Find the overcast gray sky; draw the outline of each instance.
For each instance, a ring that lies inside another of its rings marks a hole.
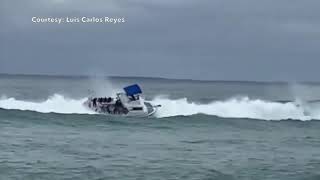
[[[320,0],[314,0],[94,0],[0,0],[0,73],[55,74],[96,74],[131,76],[146,76],[214,80],[244,80],[267,81],[281,80],[292,81],[319,81],[320,55]],[[124,17],[126,22],[121,24],[77,23],[50,24],[44,23],[36,24],[31,21],[32,16],[41,17],[117,17]]]

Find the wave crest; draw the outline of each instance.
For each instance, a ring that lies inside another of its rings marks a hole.
[[[25,110],[35,111],[43,113],[49,113],[54,112],[52,113],[74,114],[93,114],[93,112],[89,110],[82,105],[86,98],[80,99],[79,100],[75,99],[70,99],[58,94],[55,94],[51,96],[46,100],[42,102],[34,102],[19,100],[14,99],[16,98],[6,98],[3,96],[0,100],[0,108],[8,109]]]
[[[188,116],[196,114],[200,114],[213,115],[226,118],[247,118],[269,120],[277,120],[290,119],[305,120],[318,119],[320,116],[316,112],[310,111],[310,107],[301,106],[293,102],[289,102],[285,103],[266,101],[258,99],[252,100],[247,97],[240,98],[232,98],[228,100],[224,101],[215,101],[211,103],[207,104],[200,104],[192,102],[188,102],[187,98],[178,99],[174,100],[162,98],[157,98],[152,101],[156,104],[161,104],[162,106],[159,110],[156,115],[158,117],[166,117],[182,115],[183,116]]]
[[[246,118],[268,120],[279,120],[290,119],[303,120],[320,119],[320,111],[318,112],[320,105],[319,103],[310,105],[305,103],[289,102],[284,103],[268,101],[257,99],[251,99],[247,97],[233,98],[223,101],[216,101],[206,104],[201,104],[193,102],[189,102],[187,98],[177,99],[171,99],[162,97],[158,97],[152,100],[153,104],[162,104],[155,116],[159,118],[165,117],[180,116],[188,116],[198,114],[212,115],[227,118]],[[3,95],[0,99],[0,108],[6,109],[27,110],[46,113],[79,114],[96,114],[82,105],[86,98],[76,99],[67,98],[59,94],[54,94],[44,101],[40,102],[34,102],[19,100],[12,98],[8,98]]]

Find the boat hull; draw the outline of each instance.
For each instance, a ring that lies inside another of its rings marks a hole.
[[[138,109],[139,108],[134,109],[134,108],[129,110],[126,108],[122,106],[117,106],[115,102],[105,103],[101,103],[93,104],[91,99],[89,99],[83,103],[84,106],[92,111],[93,111],[99,114],[114,116],[136,117],[147,117],[152,116],[157,112],[158,106],[154,106],[149,102],[144,102],[142,107]]]

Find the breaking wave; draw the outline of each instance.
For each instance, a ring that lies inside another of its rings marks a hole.
[[[47,100],[40,102],[34,102],[19,100],[14,99],[16,98],[10,98],[2,97],[0,100],[0,108],[6,109],[27,110],[39,112],[44,113],[51,113],[74,114],[93,114],[95,113],[91,111],[84,107],[82,104],[86,99],[87,98],[81,99],[70,99],[58,94],[55,94],[47,99]]]
[[[158,97],[151,101],[155,104],[161,104],[162,106],[155,115],[159,118],[165,117],[180,116],[188,116],[196,114],[201,114],[212,115],[227,118],[247,118],[267,120],[277,120],[290,119],[303,120],[320,119],[320,111],[318,112],[320,108],[320,104],[314,104],[310,105],[293,102],[288,102],[284,103],[278,102],[266,101],[258,99],[250,99],[247,97],[237,98],[233,98],[223,101],[216,101],[206,104],[201,104],[193,102],[189,102],[186,98],[178,99],[172,100],[174,99],[162,98]],[[79,114],[93,114],[95,113],[85,108],[82,104],[87,98],[79,99],[73,99],[64,97],[63,95],[56,94],[41,102],[34,102],[19,100],[12,98],[8,98],[4,97],[0,98],[0,108],[6,109],[27,110],[46,113]]]
[[[183,116],[188,116],[196,114],[200,114],[213,115],[226,118],[247,118],[267,120],[279,120],[290,119],[303,120],[320,119],[320,110],[318,113],[317,109],[320,109],[320,105],[308,105],[296,102],[289,102],[285,103],[266,101],[258,99],[253,100],[246,97],[240,98],[232,98],[228,100],[222,101],[215,101],[208,104],[200,104],[192,102],[188,102],[187,98],[178,99],[174,100],[163,98],[157,98],[152,101],[156,104],[161,104],[162,106],[159,110],[156,115],[158,117]]]

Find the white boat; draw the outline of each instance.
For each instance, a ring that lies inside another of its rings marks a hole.
[[[151,103],[146,101],[141,97],[142,93],[141,88],[136,84],[123,88],[125,92],[118,93],[115,98],[109,97],[92,97],[88,98],[88,100],[84,102],[84,106],[100,114],[113,115],[127,116],[134,117],[145,117],[153,115],[161,105],[154,105]]]

